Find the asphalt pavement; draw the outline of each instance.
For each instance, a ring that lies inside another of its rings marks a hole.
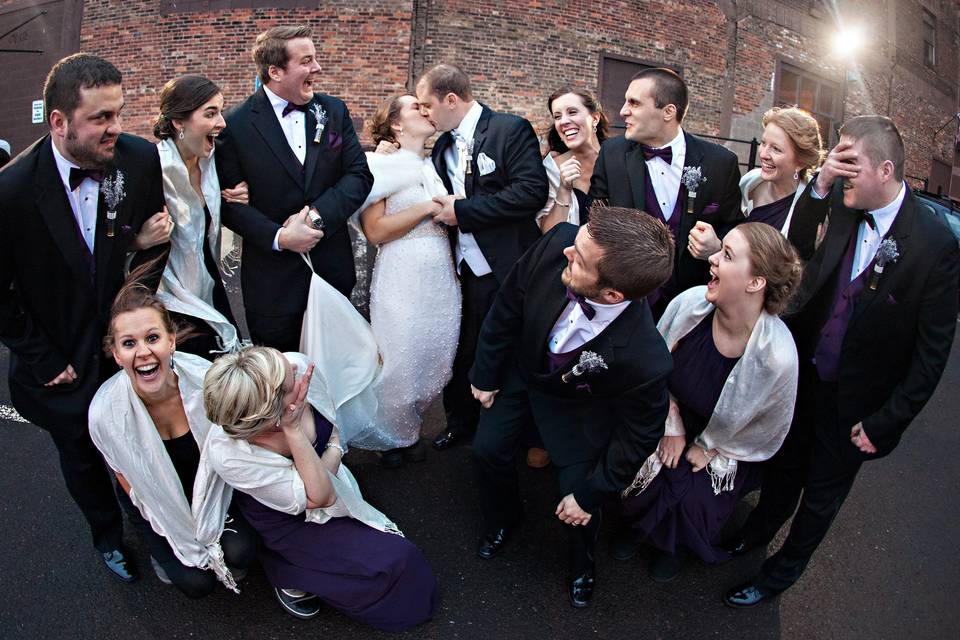
[[[957,637],[960,617],[955,595],[960,581],[958,471],[960,395],[960,350],[955,343],[949,366],[932,400],[910,428],[895,454],[865,466],[829,535],[799,583],[772,603],[745,612],[726,609],[719,598],[724,589],[753,575],[765,557],[761,551],[716,567],[691,562],[677,581],[661,586],[647,576],[649,552],[625,563],[609,557],[610,527],[605,527],[598,554],[598,584],[593,607],[574,611],[565,598],[564,534],[552,514],[556,500],[551,470],[521,469],[527,519],[506,550],[491,562],[475,556],[479,520],[468,446],[441,453],[430,450],[425,462],[394,470],[381,469],[372,453],[353,451],[346,458],[370,502],[385,511],[424,552],[439,578],[441,605],[433,621],[394,638],[509,638],[908,638],[914,640]],[[328,608],[311,621],[298,621],[280,610],[259,567],[250,572],[238,596],[219,588],[205,600],[193,601],[159,582],[151,572],[145,548],[129,527],[125,539],[144,577],[132,585],[121,584],[109,575],[91,546],[88,528],[63,486],[52,441],[42,429],[18,420],[9,409],[6,350],[0,348],[0,554],[0,638],[343,638],[359,639],[389,637]],[[442,428],[442,414],[433,406],[424,427],[428,435]],[[742,502],[737,518],[744,517],[749,506]]]

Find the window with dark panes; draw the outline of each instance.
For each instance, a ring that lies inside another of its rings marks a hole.
[[[929,11],[923,8],[923,34],[924,62],[928,67],[933,68],[936,66],[936,17]]]
[[[842,93],[840,84],[820,77],[810,72],[780,61],[777,68],[775,106],[787,107],[795,105],[807,111],[817,120],[824,143],[829,146],[835,143],[837,130],[842,120]]]

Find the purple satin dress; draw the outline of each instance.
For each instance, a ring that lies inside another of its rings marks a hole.
[[[682,457],[676,469],[663,468],[644,492],[629,497],[622,502],[622,517],[638,535],[639,540],[672,555],[682,545],[706,562],[715,563],[729,559],[729,554],[719,547],[721,530],[742,497],[759,486],[761,478],[760,465],[739,461],[733,489],[715,496],[707,469],[693,474],[691,465]],[[688,444],[706,427],[726,380],[739,358],[727,358],[718,351],[712,338],[712,312],[678,343],[673,352],[674,368],[669,381],[669,389],[679,405]]]
[[[304,513],[295,516],[270,509],[242,491],[234,491],[235,500],[245,518],[261,536],[263,543],[260,559],[269,582],[276,587],[297,589],[317,595],[327,604],[358,620],[384,631],[401,631],[418,625],[432,618],[437,606],[438,597],[436,579],[425,558],[413,543],[398,535],[379,531],[351,518],[335,518],[323,524],[306,522]],[[332,431],[332,425],[314,410],[317,435],[315,450],[321,455]]]
[[[752,209],[747,222],[758,222],[767,224],[779,230],[783,227],[796,194],[792,193],[776,201]]]

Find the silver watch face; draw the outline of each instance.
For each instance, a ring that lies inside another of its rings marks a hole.
[[[322,218],[316,210],[311,208],[308,212],[308,215],[314,228],[320,230],[324,229],[324,223]]]

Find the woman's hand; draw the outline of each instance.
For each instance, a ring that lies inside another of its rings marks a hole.
[[[698,445],[691,445],[686,454],[686,458],[693,468],[693,472],[695,473],[700,471],[706,467],[715,455],[715,453],[711,455]]]
[[[167,210],[165,205],[162,210],[152,216],[143,223],[139,231],[134,237],[132,243],[133,250],[143,250],[168,242],[170,238],[174,225],[173,221]]]
[[[686,445],[686,439],[684,435],[679,435],[675,436],[663,436],[661,439],[657,449],[657,455],[664,466],[672,469],[677,467],[677,465]]]
[[[243,181],[232,188],[222,189],[221,194],[222,196],[227,202],[241,204],[249,204],[249,195],[247,182]]]
[[[384,139],[377,146],[374,152],[376,154],[385,155],[389,155],[394,153],[400,149],[399,143],[391,142]]]
[[[698,221],[690,231],[688,239],[688,252],[694,257],[698,259],[705,260],[721,249],[722,245],[712,225],[706,222]]]
[[[568,189],[573,189],[576,181],[582,177],[582,170],[580,162],[574,156],[570,158],[561,164],[559,168],[562,186]]]
[[[315,365],[311,363],[304,375],[297,379],[291,394],[292,398],[286,405],[282,414],[279,425],[287,438],[301,434],[300,424],[306,405],[307,393]],[[294,367],[294,376],[296,373],[296,367]]]

